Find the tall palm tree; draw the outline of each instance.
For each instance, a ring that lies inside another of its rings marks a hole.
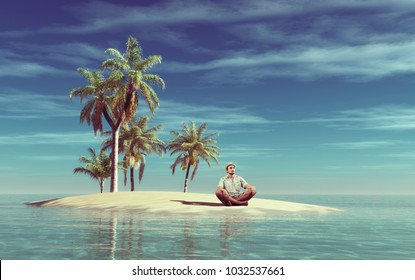
[[[139,182],[140,183],[143,177],[146,161],[146,156],[155,153],[159,155],[163,154],[165,151],[165,143],[157,137],[157,131],[163,128],[161,124],[153,127],[148,128],[148,123],[150,119],[148,116],[144,116],[139,119],[133,118],[128,124],[121,127],[119,142],[119,152],[124,154],[123,162],[124,176],[124,185],[126,185],[127,177],[127,170],[130,169],[130,177],[131,191],[135,191],[134,178],[134,168],[139,168],[138,174]],[[108,139],[103,142],[103,149],[108,149],[111,145],[111,139]]]
[[[159,106],[157,94],[150,85],[161,85],[164,90],[165,84],[163,79],[157,75],[148,73],[149,70],[155,65],[161,63],[162,58],[158,55],[153,55],[143,59],[141,47],[136,39],[130,36],[127,42],[126,52],[122,54],[116,49],[110,48],[105,51],[113,57],[106,60],[102,63],[102,69],[110,71],[109,77],[106,81],[106,88],[109,88],[116,92],[112,105],[113,111],[116,121],[110,125],[112,130],[112,160],[112,164],[111,190],[115,192],[118,191],[118,176],[115,168],[118,164],[119,133],[121,125],[129,122],[135,115],[139,102],[139,97],[142,96],[147,103],[152,114],[154,115],[155,108]]]
[[[179,154],[175,161],[171,166],[172,174],[174,174],[176,166],[180,165],[183,171],[186,170],[184,188],[184,192],[187,192],[188,180],[190,168],[193,166],[193,170],[191,180],[193,180],[196,174],[199,164],[199,157],[206,161],[209,167],[210,167],[209,159],[211,158],[218,164],[219,149],[215,144],[216,142],[215,137],[219,134],[213,133],[206,136],[203,135],[207,127],[207,123],[202,123],[197,129],[193,120],[188,126],[185,122],[183,125],[182,132],[172,131],[170,132],[177,137],[170,140],[169,144],[166,148],[171,151],[171,155],[175,154]]]
[[[89,100],[85,106],[81,111],[80,118],[81,123],[87,121],[88,126],[92,123],[95,135],[99,131],[103,134],[103,129],[102,118],[103,116],[111,128],[114,142],[118,142],[118,133],[116,124],[121,118],[116,119],[118,116],[114,114],[114,101],[116,96],[114,93],[114,83],[111,81],[115,78],[111,74],[106,80],[101,71],[96,71],[92,72],[83,68],[78,68],[79,71],[89,83],[89,84],[83,87],[73,89],[70,94],[70,99],[79,96],[81,103],[84,98],[89,99]],[[113,187],[113,180],[117,180],[118,168],[114,168],[118,165],[118,158],[118,151],[113,149],[111,153],[111,183],[110,192],[117,191]]]
[[[126,53],[122,54],[115,49],[110,48],[106,52],[110,53],[114,58],[107,59],[102,64],[102,69],[111,71],[106,79],[100,71],[91,72],[82,68],[77,69],[90,82],[87,86],[73,89],[70,94],[71,99],[75,96],[79,96],[81,101],[85,98],[91,99],[86,105],[81,112],[81,122],[86,120],[89,126],[92,122],[95,134],[99,131],[103,133],[102,120],[103,115],[111,129],[112,136],[111,169],[111,183],[110,192],[118,192],[118,149],[119,133],[121,125],[126,123],[134,116],[138,106],[139,92],[148,104],[153,115],[156,107],[158,107],[158,96],[149,84],[161,85],[164,90],[165,84],[162,78],[157,75],[148,73],[151,67],[161,62],[161,56],[154,55],[146,58],[142,58],[142,51],[140,46],[135,38],[129,36]]]
[[[91,157],[89,158],[86,156],[81,156],[79,159],[80,162],[85,164],[85,167],[78,167],[73,170],[74,174],[80,173],[87,175],[93,179],[98,181],[100,188],[100,192],[103,193],[103,191],[105,180],[111,176],[111,162],[110,157],[106,154],[104,150],[101,150],[98,155],[93,148],[88,149]]]

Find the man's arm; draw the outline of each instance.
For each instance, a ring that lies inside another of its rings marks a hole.
[[[249,185],[251,184],[246,183],[244,186],[245,189],[249,190],[256,191],[256,190],[255,186]]]
[[[240,177],[242,185],[243,188],[247,190],[249,190],[256,191],[255,186],[253,186],[247,183],[247,182],[244,178]]]

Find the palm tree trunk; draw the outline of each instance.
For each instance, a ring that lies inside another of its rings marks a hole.
[[[112,155],[111,178],[111,183],[110,192],[118,192],[118,153],[119,143],[118,145],[119,139],[119,125],[112,133]]]
[[[135,189],[134,182],[134,169],[132,166],[130,169],[130,175],[131,189],[132,193]]]
[[[187,192],[188,180],[190,168],[190,166],[192,165],[188,164],[186,172],[186,174],[184,186],[184,193],[185,193]]]
[[[105,180],[101,180],[99,181],[100,187],[100,193],[103,193],[103,189]]]

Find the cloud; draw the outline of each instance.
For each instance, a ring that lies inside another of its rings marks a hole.
[[[31,145],[57,145],[80,144],[78,143],[87,144],[100,144],[104,138],[98,137],[99,136],[94,137],[93,132],[63,132],[61,133],[44,133],[22,134],[10,135],[4,136],[0,136],[0,145]]]
[[[270,1],[272,0],[218,2],[212,1],[192,1],[177,0],[157,2],[147,5],[130,5],[98,1],[94,1],[65,7],[67,12],[78,20],[77,24],[48,26],[30,33],[63,34],[93,34],[110,31],[114,32],[137,25],[143,27],[139,32],[146,40],[154,40],[178,47],[184,52],[210,54],[217,54],[214,59],[197,63],[188,63],[184,61],[165,61],[159,71],[175,73],[199,72],[201,80],[211,83],[250,83],[266,79],[291,77],[302,80],[313,80],[329,77],[339,77],[356,81],[371,80],[403,74],[414,74],[415,64],[415,42],[410,35],[415,31],[414,25],[407,13],[408,10],[415,7],[415,3],[409,0],[389,1],[305,1]],[[45,46],[45,52],[39,52],[40,48],[35,47],[42,58],[71,64],[84,65],[94,60],[102,59],[103,49],[77,42],[59,45]],[[27,77],[61,73],[55,67],[38,62],[14,61],[10,59],[0,64],[0,76],[12,76]],[[216,42],[215,50],[210,49],[188,30],[196,30],[198,24],[209,26]],[[232,35],[224,41],[217,38]]]
[[[6,49],[0,49],[0,77],[15,77],[32,78],[44,75],[50,75],[54,76],[58,75],[68,75],[68,72],[59,68],[43,63],[37,62],[37,59],[33,56],[28,58],[27,55],[23,55],[19,54],[15,51],[11,51]]]
[[[208,129],[206,133],[210,133],[219,132],[220,134],[239,133],[246,133],[247,126],[252,131],[262,132],[272,130],[269,126],[274,123],[273,121],[255,114],[247,107],[234,107],[230,108],[210,105],[196,105],[163,99],[160,106],[151,122],[150,126],[159,124],[163,124],[164,129],[158,134],[168,137],[170,130],[181,130],[183,123],[188,123],[194,120],[198,126],[204,122],[208,122]],[[65,97],[26,93],[21,93],[11,92],[11,95],[0,94],[0,103],[5,105],[0,111],[0,119],[15,119],[20,120],[45,118],[46,119],[60,117],[79,117],[79,104],[76,109],[72,109],[69,101]],[[45,133],[14,135],[6,135],[0,137],[0,145],[13,144],[13,145],[50,144],[86,143],[102,141],[102,138],[94,137],[92,131],[89,133],[80,132],[72,133]],[[146,105],[138,108],[137,116],[146,115],[151,115]]]
[[[413,149],[413,145],[410,149],[411,151],[403,152],[391,153],[381,155],[384,157],[392,158],[396,158],[408,160],[413,161],[415,158],[415,152],[412,151]]]
[[[291,122],[306,123],[314,123],[323,125],[332,128],[347,130],[367,130],[390,131],[402,131],[415,129],[415,107],[405,106],[397,106],[390,105],[388,106],[383,106],[340,111],[336,112],[331,116],[294,121]]]
[[[160,29],[168,32],[152,32],[148,34],[168,34],[167,38],[177,46],[193,46],[187,49],[194,49],[196,45],[185,33],[187,28],[177,28],[177,24],[190,23],[206,23],[212,26],[221,22],[225,23],[224,29],[234,36],[225,42],[234,42],[232,51],[223,51],[226,45],[218,44],[220,57],[207,61],[196,63],[188,63],[181,61],[166,61],[160,71],[175,73],[200,72],[201,79],[209,83],[248,83],[266,79],[291,77],[302,80],[313,80],[329,77],[338,77],[358,81],[374,80],[401,74],[415,73],[415,41],[409,39],[408,34],[413,34],[413,28],[402,28],[406,26],[413,26],[404,15],[407,9],[415,5],[409,1],[397,1],[392,5],[386,1],[350,1],[343,3],[336,1],[277,1],[259,0],[221,3],[193,1],[173,1],[141,7],[135,6],[123,6],[98,2],[90,2],[76,9],[87,13],[81,18],[88,18],[88,30],[106,29],[110,26],[128,26],[132,24],[156,25]],[[241,40],[255,45],[255,50],[241,48]],[[222,35],[223,30],[212,30]],[[399,28],[390,27],[399,23]],[[78,32],[84,28],[75,28]],[[346,10],[355,11],[347,14]],[[162,36],[155,36],[159,41]],[[295,28],[293,22],[300,27]],[[246,23],[247,19],[253,23]]]
[[[79,117],[80,112],[71,105],[69,98],[69,93],[58,95],[49,95],[29,92],[19,91],[12,89],[0,89],[0,102],[2,105],[0,108],[0,119],[13,119],[17,120],[40,119],[47,119],[59,117]]]
[[[30,57],[38,60],[56,62],[62,62],[66,64],[79,66],[80,65],[88,65],[93,64],[98,67],[107,56],[104,51],[109,47],[101,47],[81,42],[73,41],[73,42],[54,44],[43,44],[43,45],[12,42],[9,44],[13,49],[15,57],[19,57],[21,59],[27,59],[27,54],[25,58],[23,55],[18,54],[18,52],[25,53],[25,54],[30,53]]]
[[[273,148],[254,145],[250,145],[234,144],[232,145],[225,145],[221,146],[221,157],[220,155],[221,160],[225,159],[229,160],[233,160],[236,158],[240,159],[244,158],[244,162],[248,158],[256,159],[260,158],[265,160],[267,158],[275,158],[279,156],[278,152],[281,150]]]
[[[313,80],[325,77],[344,77],[350,80],[372,80],[399,74],[415,73],[415,40],[401,43],[381,44],[373,44],[354,46],[340,46],[328,48],[322,48],[312,47],[291,49],[277,52],[273,51],[264,52],[246,51],[233,54],[233,55],[201,63],[166,62],[160,71],[179,73],[199,72],[204,71],[209,73],[204,77],[211,81],[217,80],[228,81],[236,83],[243,81],[255,81],[268,78],[291,77],[307,80]]]
[[[374,149],[383,148],[396,145],[396,141],[360,141],[358,142],[344,142],[332,143],[324,144],[323,146],[331,148],[340,149],[352,150],[369,149]]]
[[[73,161],[78,159],[78,157],[77,156],[73,156],[63,155],[62,156],[56,155],[34,155],[32,156],[19,156],[18,158],[20,159],[34,161],[38,162],[39,161],[57,161],[61,162],[64,160],[69,161]]]
[[[21,77],[25,78],[36,77],[43,75],[55,75],[61,73],[61,70],[51,66],[45,65],[39,64],[41,63],[33,62],[13,61],[5,59],[0,59],[0,77]]]
[[[84,22],[83,26],[71,27],[67,29],[68,32],[79,33],[87,33],[101,31],[116,26],[126,26],[134,24],[142,24],[149,26],[157,24],[160,25],[184,23],[207,22],[240,22],[246,20],[279,16],[295,15],[311,13],[322,10],[326,11],[344,9],[359,9],[386,10],[397,11],[415,7],[414,3],[408,0],[398,0],[393,2],[393,4],[386,0],[380,1],[375,0],[365,1],[355,0],[344,2],[340,2],[336,0],[327,1],[315,1],[311,2],[306,0],[288,1],[259,0],[255,1],[243,0],[245,1],[226,1],[222,2],[208,1],[194,1],[174,0],[176,1],[156,2],[151,5],[124,5],[99,1],[86,2],[66,9],[80,20]],[[50,32],[56,28],[51,28]],[[63,30],[58,28],[59,32]]]
[[[100,48],[89,44],[76,42],[60,44],[54,44],[42,45],[12,42],[8,44],[13,50],[4,49],[0,50],[0,77],[15,77],[34,78],[45,75],[56,76],[77,76],[76,69],[79,65],[86,67],[89,65],[96,67],[106,58],[105,51],[105,47]],[[62,63],[73,66],[68,70],[62,67]],[[53,66],[58,63],[59,66]]]
[[[190,103],[186,103],[163,99],[160,103],[160,107],[157,111],[153,121],[155,124],[159,123],[163,124],[166,132],[172,130],[180,130],[183,123],[188,123],[189,121],[193,121],[198,125],[204,122],[208,122],[208,131],[217,131],[221,134],[226,133],[246,133],[247,126],[248,127],[253,130],[259,130],[263,131],[269,129],[274,122],[262,116],[253,113],[253,110],[249,110],[249,106],[235,106],[229,107],[223,106],[216,106],[205,104],[199,104],[195,105]],[[138,109],[138,115],[150,114],[146,107]]]
[[[88,34],[117,29],[138,24],[142,26],[167,25],[184,23],[225,22],[239,21],[239,20],[279,14],[292,10],[295,6],[287,4],[283,2],[278,3],[267,1],[255,1],[225,2],[219,3],[211,1],[189,1],[178,0],[174,1],[161,2],[151,5],[142,6],[134,5],[124,5],[106,2],[94,1],[66,8],[69,12],[78,18],[81,24],[70,26],[54,26],[41,29],[40,32],[45,33],[84,34]],[[11,33],[3,33],[3,35],[11,35]]]
[[[391,174],[389,173],[398,174],[402,174],[400,173],[407,174],[412,174],[412,170],[414,169],[414,165],[412,164],[390,163],[391,164],[385,163],[387,164],[360,164],[348,165],[338,166],[340,165],[334,166],[328,166],[323,169],[330,170],[328,171],[335,173],[343,173],[347,174],[351,173],[353,174],[372,173],[379,174],[380,172],[383,174]]]
[[[255,1],[246,0],[242,1],[195,1],[175,0],[155,2],[150,5],[132,5],[99,1],[89,1],[81,4],[63,6],[64,11],[69,15],[77,19],[79,23],[71,26],[60,24],[43,28],[34,33],[79,34],[92,34],[92,33],[113,31],[130,26],[139,25],[148,28],[152,26],[162,26],[195,23],[242,23],[248,20],[271,19],[290,16],[303,17],[307,15],[319,13],[326,14],[333,10],[337,16],[339,11],[348,9],[353,10],[371,9],[367,16],[384,11],[397,12],[404,12],[415,6],[410,0],[398,0],[391,3],[387,0],[379,1],[375,0],[367,1],[354,0],[350,1],[343,1],[331,0],[310,2],[306,0],[288,1],[259,0]],[[0,31],[0,36],[25,36],[33,34],[33,30]]]

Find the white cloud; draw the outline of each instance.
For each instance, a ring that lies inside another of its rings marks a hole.
[[[5,60],[0,60],[0,77],[25,77],[23,78],[32,77],[37,77],[43,75],[55,75],[61,73],[61,70],[51,66],[45,65],[35,62],[29,62]]]
[[[66,10],[79,20],[81,24],[70,26],[57,25],[45,27],[38,32],[47,33],[72,34],[90,34],[138,24],[142,26],[167,25],[182,23],[213,22],[241,22],[245,20],[252,20],[262,18],[272,18],[284,16],[296,15],[341,9],[369,9],[395,11],[404,11],[415,6],[414,2],[409,0],[397,0],[392,3],[387,0],[380,1],[376,0],[362,1],[358,0],[346,1],[331,0],[319,1],[298,0],[294,1],[282,1],[264,0],[224,1],[220,2],[210,1],[193,1],[175,0],[147,5],[126,5],[101,1],[89,1],[79,5],[65,6]],[[22,30],[20,31],[6,31],[0,32],[0,36],[19,36],[30,35],[31,31]]]
[[[396,145],[396,141],[360,141],[356,142],[344,142],[332,143],[324,144],[325,147],[333,148],[338,149],[357,150],[364,149],[374,149],[383,148],[391,146]]]
[[[231,145],[225,145],[221,146],[221,154],[220,159],[232,160],[236,159],[242,159],[246,160],[248,158],[256,159],[261,158],[261,159],[270,158],[275,158],[279,156],[280,149],[277,149],[268,147],[264,147],[256,145],[248,145],[235,144]]]
[[[20,156],[18,157],[19,159],[35,161],[37,162],[40,161],[60,161],[58,162],[65,161],[73,161],[78,159],[79,157],[80,156],[76,156],[60,155],[62,156],[56,155],[35,155],[31,156]]]
[[[72,26],[49,26],[31,33],[84,34],[112,31],[136,25],[144,26],[143,30],[151,30],[147,32],[140,31],[141,35],[150,40],[155,40],[181,47],[184,51],[210,53],[214,53],[198,43],[186,33],[188,23],[200,23],[215,24],[219,22],[230,23],[222,29],[234,36],[225,42],[234,42],[232,53],[226,52],[226,46],[219,44],[217,52],[222,57],[199,63],[188,63],[181,61],[165,61],[159,71],[182,73],[202,71],[201,77],[210,82],[215,81],[235,83],[250,82],[268,78],[285,77],[293,77],[298,79],[311,80],[327,77],[344,77],[354,80],[369,80],[401,74],[415,73],[415,41],[407,34],[413,34],[413,30],[405,31],[392,29],[398,18],[405,24],[407,17],[399,17],[415,6],[415,2],[402,0],[393,2],[372,0],[366,1],[273,1],[269,0],[221,2],[176,0],[143,6],[94,1],[85,3],[68,8],[69,12],[79,19],[79,23]],[[103,50],[83,43],[75,42],[45,47],[48,52],[47,58],[57,61],[82,65],[90,59],[100,59]],[[55,67],[32,62],[17,62],[13,67],[13,60],[8,60],[0,65],[0,76],[21,76],[25,77],[60,73]],[[294,15],[296,24],[305,25],[309,22],[300,18],[310,16],[315,19],[307,31],[294,31],[291,25],[281,27],[272,20],[287,22]],[[340,17],[330,11],[349,9],[363,12],[366,17],[360,17],[350,13],[342,13]],[[392,30],[382,32],[367,27],[383,21]],[[241,39],[251,43],[257,50],[242,49],[240,43]]]
[[[411,175],[414,168],[414,164],[389,163],[391,164],[364,164],[346,165],[328,166],[323,168],[334,173],[346,173],[346,174],[350,173],[354,174],[371,173],[371,172],[378,173],[386,174],[393,173],[399,173],[397,174],[403,173],[407,174],[409,171]]]
[[[230,108],[210,105],[195,105],[162,99],[160,107],[156,112],[155,118],[151,120],[150,126],[160,124],[165,128],[159,134],[167,138],[170,130],[181,130],[183,123],[187,123],[193,120],[198,125],[204,122],[208,122],[207,134],[217,132],[221,134],[234,133],[246,133],[247,127],[251,131],[270,131],[269,126],[275,122],[262,116],[254,114],[248,107],[234,107]],[[17,93],[19,94],[0,95],[0,102],[5,105],[2,109],[4,116],[0,115],[0,119],[29,119],[63,117],[79,118],[79,108],[71,109],[71,102],[64,97],[25,93]],[[0,137],[0,145],[11,144],[29,144],[56,144],[100,142],[102,138],[96,136],[94,139],[92,129],[90,133],[77,132],[71,133],[42,133],[23,135],[6,135]],[[147,107],[144,105],[137,110],[137,116],[146,115],[151,115]]]
[[[15,53],[14,55],[24,59],[25,57],[16,53],[21,52],[26,54],[29,53],[32,58],[58,62],[63,62],[72,65],[87,65],[94,63],[98,66],[107,56],[104,51],[109,47],[99,47],[86,43],[74,41],[74,42],[55,44],[49,44],[41,45],[22,43],[10,43]],[[73,72],[75,72],[74,68]]]
[[[163,99],[161,102],[160,107],[156,112],[155,119],[153,120],[154,124],[163,124],[166,132],[173,130],[180,130],[183,123],[188,123],[189,121],[193,121],[198,125],[204,122],[208,122],[208,131],[214,132],[217,131],[221,134],[228,133],[246,133],[246,129],[259,130],[263,131],[268,129],[274,122],[260,115],[255,114],[248,106],[234,106],[230,107],[222,106],[217,106],[206,104],[202,104],[194,105],[190,103],[186,103]],[[148,108],[139,107],[137,114],[140,115],[149,114]]]
[[[0,49],[0,77],[20,77],[27,78],[36,77],[44,75],[49,75],[53,76],[66,75],[71,74],[66,71],[48,64],[38,62],[34,55],[28,58],[27,55],[18,54],[15,50],[11,51],[6,49]]]
[[[100,48],[88,44],[76,42],[63,44],[50,45],[41,45],[21,43],[15,43],[11,42],[10,45],[13,51],[5,49],[0,50],[0,77],[16,77],[33,78],[46,75],[55,76],[77,76],[76,67],[89,65],[94,63],[97,67],[106,56],[104,47]],[[68,70],[62,67],[62,62],[71,65],[77,65]],[[53,66],[57,61],[60,65],[59,67]]]
[[[270,51],[261,53],[253,52],[241,52],[222,58],[201,63],[166,62],[160,71],[180,73],[203,71],[211,71],[208,75],[209,80],[217,80],[237,82],[279,77],[295,77],[301,79],[313,80],[323,77],[345,77],[351,80],[371,80],[401,74],[415,73],[415,40],[401,43],[391,43],[371,44],[355,46],[341,46],[326,48],[311,47],[286,50],[278,52]]]
[[[80,111],[73,106],[69,99],[69,93],[62,93],[55,95],[50,95],[19,91],[12,89],[0,89],[0,102],[2,105],[0,108],[0,119],[19,119],[23,120],[30,119],[45,119],[57,117],[72,117],[79,116]]]
[[[381,156],[386,157],[393,158],[404,159],[412,161],[415,159],[415,152],[411,151],[406,151],[408,152],[402,152],[392,153],[384,154]],[[411,150],[413,150],[413,147],[411,147]]]
[[[63,132],[61,133],[44,133],[22,134],[10,135],[4,136],[0,136],[0,145],[58,145],[77,144],[81,143],[90,144],[100,144],[102,141],[104,139],[98,136],[94,136],[93,132]]]
[[[135,24],[171,24],[187,22],[238,22],[249,19],[280,16],[298,14],[302,14],[319,10],[363,8],[388,9],[393,11],[411,8],[415,6],[414,2],[409,0],[398,0],[391,3],[387,0],[380,1],[376,0],[362,1],[358,0],[346,1],[331,0],[319,1],[298,0],[294,1],[285,1],[263,0],[251,1],[247,0],[241,1],[225,1],[221,2],[207,1],[192,1],[176,0],[145,6],[123,5],[96,1],[90,2],[70,8],[70,11],[81,20],[88,22],[80,29],[70,28],[71,32],[95,32],[113,26],[119,26]]]
[[[291,122],[308,123],[318,123],[332,128],[341,129],[369,130],[390,131],[410,130],[415,129],[415,107],[405,106],[394,106],[383,106],[357,109],[335,112],[333,116],[294,121]]]

